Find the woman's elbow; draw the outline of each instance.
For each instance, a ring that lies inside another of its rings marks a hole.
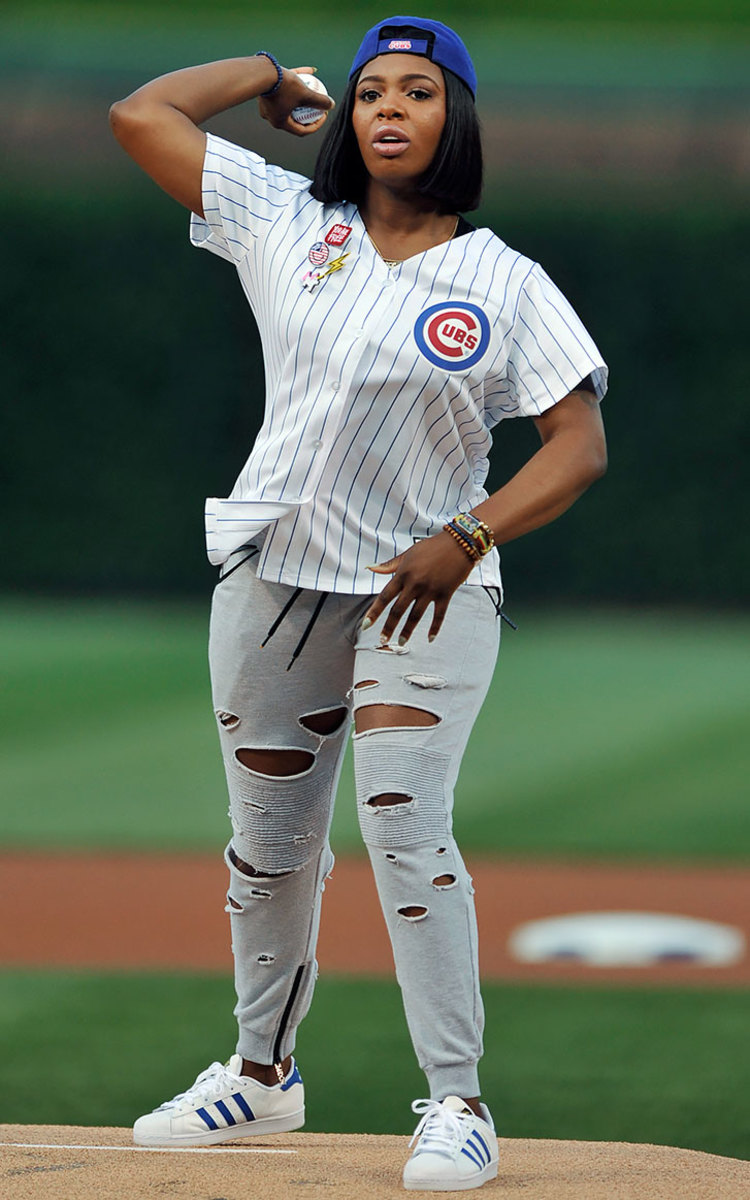
[[[608,468],[608,456],[606,442],[603,436],[601,439],[597,439],[596,443],[590,447],[588,466],[589,479],[587,483],[592,484],[603,477],[606,473]]]
[[[109,123],[111,131],[117,140],[121,141],[130,122],[129,117],[129,106],[127,100],[121,100],[113,102],[109,109]]]
[[[144,118],[143,107],[129,97],[115,102],[109,108],[109,124],[114,137],[126,148],[134,135],[149,123]]]

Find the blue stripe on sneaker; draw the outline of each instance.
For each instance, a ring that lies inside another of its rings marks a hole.
[[[247,1103],[242,1094],[238,1092],[232,1095],[231,1099],[235,1102],[248,1121],[255,1120],[254,1114],[250,1107]]]
[[[474,1130],[471,1136],[477,1140],[482,1148],[487,1157],[487,1162],[491,1162],[491,1153],[489,1148],[485,1141],[477,1130]]]
[[[199,1108],[196,1110],[198,1117],[199,1115],[204,1122],[209,1130],[217,1131],[219,1127],[207,1111],[203,1108]]]
[[[302,1083],[302,1078],[296,1063],[293,1059],[293,1070],[281,1086],[281,1090],[284,1091],[288,1090],[294,1083]]]
[[[466,1144],[469,1150],[479,1157],[484,1167],[485,1164],[485,1148],[473,1140],[474,1134],[472,1133],[467,1137]]]
[[[482,1159],[477,1156],[477,1152],[474,1148],[462,1147],[461,1153],[465,1154],[476,1165],[482,1170],[485,1164]]]
[[[215,1103],[215,1105],[228,1124],[233,1126],[237,1123],[235,1118],[224,1102],[220,1100]]]

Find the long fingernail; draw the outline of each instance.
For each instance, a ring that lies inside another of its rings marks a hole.
[[[379,642],[380,646],[385,646],[389,644],[389,636],[383,633],[380,636]]]
[[[401,635],[398,639],[398,643],[397,643],[399,647],[403,647],[406,643],[407,642],[407,638],[405,636]]]
[[[361,630],[364,631],[368,629],[372,626],[373,622],[369,617],[365,617],[362,622],[361,626]]]
[[[435,634],[432,634],[428,635],[428,642],[430,643],[434,642],[435,639],[437,635]]]

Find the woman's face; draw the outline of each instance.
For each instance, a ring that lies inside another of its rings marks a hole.
[[[375,58],[363,67],[359,77],[352,117],[353,128],[365,166],[372,179],[399,190],[407,188],[422,176],[434,158],[444,128],[446,113],[445,86],[442,69],[426,58],[410,54],[390,53]]]

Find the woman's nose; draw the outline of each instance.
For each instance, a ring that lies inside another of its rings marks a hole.
[[[379,115],[387,119],[391,119],[402,115],[402,108],[397,100],[390,100],[384,97],[381,101]]]

